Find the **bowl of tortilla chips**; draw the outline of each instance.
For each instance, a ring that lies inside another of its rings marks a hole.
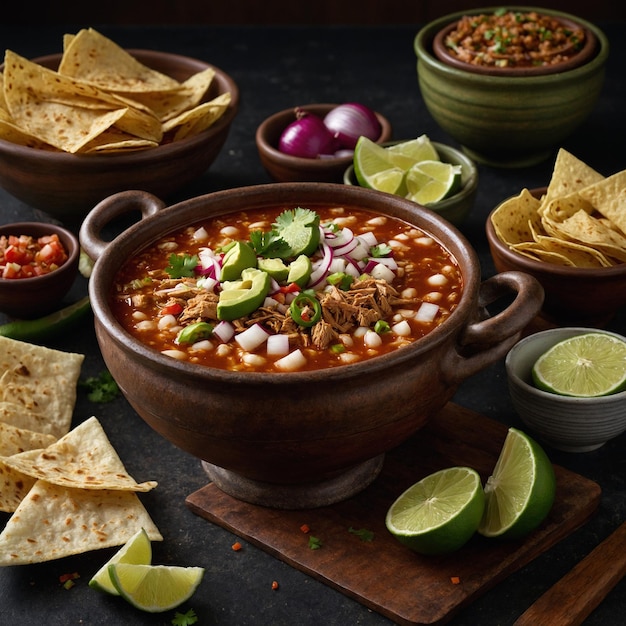
[[[518,270],[533,275],[544,287],[545,295],[542,318],[549,323],[603,327],[626,302],[626,215],[620,206],[626,193],[626,170],[605,177],[562,148],[557,155],[551,180],[546,188],[521,191],[518,195],[508,198],[492,211],[487,220],[486,231],[492,257],[497,271]]]
[[[65,222],[76,222],[102,199],[118,191],[137,189],[149,191],[161,197],[168,197],[204,173],[219,154],[237,111],[239,96],[237,85],[224,71],[203,61],[165,52],[123,49],[93,29],[83,29],[76,34],[64,36],[62,53],[29,60],[10,50],[6,50],[0,99],[0,186],[20,200]]]

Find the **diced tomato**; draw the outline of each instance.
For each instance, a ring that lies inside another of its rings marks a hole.
[[[24,278],[43,275],[55,270],[67,260],[68,256],[57,234],[52,234],[36,238],[25,235],[0,236],[0,269],[2,278]]]

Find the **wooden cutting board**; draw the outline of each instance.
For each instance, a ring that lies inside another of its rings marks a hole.
[[[276,510],[239,501],[210,484],[188,496],[186,503],[193,512],[231,531],[242,538],[402,625],[441,624],[447,622],[463,607],[581,526],[598,507],[601,490],[596,483],[560,467],[555,467],[557,482],[556,500],[550,515],[540,528],[520,542],[500,542],[476,536],[458,552],[444,557],[428,557],[417,555],[397,542],[386,530],[384,521],[387,509],[400,493],[427,474],[445,467],[460,465],[474,467],[485,480],[490,475],[507,432],[507,426],[450,402],[436,418],[403,445],[387,454],[381,475],[366,490],[348,500],[328,507],[296,511]],[[309,548],[309,537],[300,529],[304,523],[310,528],[310,534],[321,540],[323,546],[315,551]],[[364,541],[349,528],[374,531],[373,541]]]

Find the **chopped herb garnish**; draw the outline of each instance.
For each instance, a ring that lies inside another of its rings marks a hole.
[[[195,273],[195,268],[197,267],[199,260],[197,255],[190,255],[186,254],[182,255],[175,254],[171,254],[168,260],[169,264],[165,269],[165,272],[172,278],[194,277]]]
[[[87,390],[89,400],[95,403],[105,403],[110,402],[116,398],[120,392],[119,387],[108,370],[104,370],[97,376],[88,378],[79,382],[79,386]]]
[[[320,549],[322,546],[322,541],[318,538],[311,535],[310,535],[308,539],[308,544],[310,549],[315,550]]]
[[[190,626],[198,621],[198,618],[193,609],[190,609],[185,613],[176,612],[174,617],[170,622],[175,626]]]
[[[350,526],[349,532],[359,537],[361,541],[368,542],[373,541],[374,537],[374,532],[370,530],[362,528],[363,529],[356,529]]]
[[[386,257],[392,254],[392,250],[390,246],[386,243],[382,243],[372,247],[370,251],[372,257],[377,258]]]

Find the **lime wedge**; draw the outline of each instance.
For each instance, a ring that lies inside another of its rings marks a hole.
[[[166,611],[175,608],[191,597],[201,582],[204,572],[204,568],[122,563],[112,563],[108,568],[111,579],[115,587],[121,596],[138,609],[153,613]]]
[[[554,469],[544,450],[526,434],[514,428],[510,428],[492,474],[485,485],[486,507],[478,532],[486,537],[500,537],[510,539],[520,538],[536,528],[546,518],[553,504],[556,489]]]
[[[438,202],[454,193],[461,187],[461,166],[434,160],[418,162],[410,168],[406,175],[407,198],[422,205],[426,205]]]
[[[125,543],[89,581],[89,586],[100,591],[115,595],[120,595],[111,580],[108,567],[114,563],[151,564],[152,552],[151,543],[146,531],[142,528]]]
[[[475,470],[465,467],[454,467],[441,470],[424,478],[405,491],[390,507],[386,516],[386,526],[396,539],[413,550],[423,554],[440,554],[452,552],[465,544],[477,530],[484,511],[484,495],[479,474]]]
[[[591,332],[569,338],[555,345],[540,357],[533,366],[532,376],[536,386],[544,390],[561,395],[580,397],[594,397],[613,394],[626,388],[626,342],[616,337],[602,333]]]
[[[439,161],[440,159],[438,152],[431,142],[427,135],[421,135],[420,137],[392,145],[386,148],[389,160],[395,165],[406,171],[417,163],[425,161]]]
[[[355,175],[360,186],[389,193],[396,194],[403,183],[404,175],[404,170],[393,163],[390,158],[387,149],[364,136],[360,136],[354,151],[353,162]]]

